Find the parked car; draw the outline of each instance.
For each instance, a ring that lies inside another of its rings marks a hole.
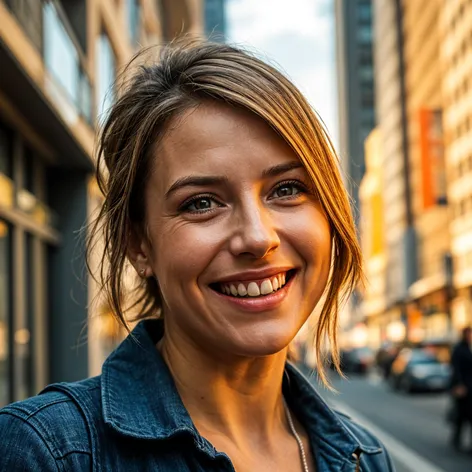
[[[373,351],[368,347],[361,347],[357,348],[354,348],[350,350],[344,351],[341,358],[341,366],[344,372],[349,373],[358,373],[363,374],[367,373],[372,366],[375,360],[375,356]]]
[[[389,381],[393,388],[409,393],[417,390],[426,391],[440,391],[445,390],[449,387],[451,375],[451,370],[449,364],[442,362],[440,358],[431,350],[423,348],[404,348],[400,352],[392,365]]]

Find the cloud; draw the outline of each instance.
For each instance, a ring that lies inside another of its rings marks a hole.
[[[228,34],[230,41],[256,49],[263,59],[272,63],[286,73],[301,90],[315,109],[319,112],[336,142],[337,136],[337,117],[334,42],[334,23],[333,0],[260,0],[229,0],[227,5],[228,9]]]

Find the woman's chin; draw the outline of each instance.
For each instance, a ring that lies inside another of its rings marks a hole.
[[[239,356],[246,357],[264,357],[274,355],[286,350],[289,345],[293,340],[293,336],[281,335],[273,335],[250,336],[244,339],[230,340],[227,341],[227,350],[230,346],[233,353]]]

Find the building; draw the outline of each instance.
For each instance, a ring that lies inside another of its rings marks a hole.
[[[84,259],[85,237],[84,225],[101,200],[92,177],[94,136],[97,123],[114,99],[113,84],[117,73],[139,46],[161,42],[183,32],[201,32],[203,27],[202,7],[199,0],[0,0],[0,169],[0,406],[35,393],[49,382],[73,380],[99,372],[103,358],[111,347],[106,335],[114,332],[107,321],[92,322],[88,344],[85,328],[93,313],[89,309],[97,288],[85,275]]]
[[[440,20],[442,0],[431,0],[426,10],[421,2],[402,1],[403,23],[407,128],[410,184],[411,188],[411,206],[416,236],[417,254],[417,280],[408,288],[407,324],[408,338],[412,341],[420,341],[448,337],[450,330],[450,301],[452,276],[451,267],[449,227],[449,209],[447,204],[442,116],[443,106],[442,81],[442,66],[440,58]]]
[[[361,183],[359,191],[361,216],[360,231],[366,281],[362,299],[361,311],[365,314],[368,336],[368,341],[371,347],[378,348],[383,340],[387,338],[387,326],[383,321],[383,315],[386,309],[386,266],[385,235],[383,195],[383,188],[384,182],[382,165],[384,157],[382,151],[382,139],[379,129],[375,128],[369,135],[365,142],[365,155],[366,171]]]
[[[337,75],[338,79],[339,153],[341,160],[342,172],[346,186],[352,198],[355,222],[359,225],[359,187],[365,171],[364,152],[364,141],[375,125],[375,98],[374,89],[372,4],[371,0],[335,0],[336,48]],[[360,309],[360,300],[359,293],[355,291],[343,311],[342,330],[348,332],[355,326],[363,322],[363,315]]]
[[[406,302],[410,285],[416,281],[416,241],[411,200],[411,193],[406,98],[403,19],[403,11],[399,0],[374,0],[374,49],[377,123],[381,136],[383,180],[383,205],[388,210],[384,212],[385,238],[385,248],[387,255],[386,288],[387,305],[383,318],[383,326],[403,326],[406,330]]]
[[[206,36],[210,38],[213,41],[224,42],[227,31],[226,12],[226,0],[204,0],[204,21],[205,25],[204,27]]]
[[[374,0],[376,111],[380,139],[376,131],[366,142],[366,153],[373,148],[372,140],[379,140],[378,148],[381,162],[385,261],[385,308],[383,313],[372,313],[373,286],[365,290],[362,311],[367,318],[369,329],[376,324],[377,334],[369,330],[370,337],[398,341],[452,341],[463,327],[472,323],[472,142],[470,135],[472,124],[472,83],[470,79],[472,67],[472,5],[467,1],[447,2],[432,0],[426,9],[421,1],[397,0]],[[372,275],[372,251],[370,246],[374,229],[371,208],[373,171],[369,169],[361,187],[361,232],[368,278]]]
[[[365,171],[364,154],[364,141],[375,125],[375,98],[374,89],[372,4],[371,0],[335,0],[336,45],[338,89],[340,152],[346,183],[355,205],[356,222],[358,219],[358,199],[359,186]]]
[[[444,102],[443,111],[443,121],[445,140],[445,153],[447,184],[447,196],[450,208],[451,219],[450,224],[451,250],[453,261],[453,285],[454,291],[451,310],[451,321],[455,331],[472,322],[472,137],[471,133],[472,121],[472,3],[464,0],[458,0],[453,2],[442,2],[442,11],[439,24],[440,36],[440,53],[443,74],[442,89]]]

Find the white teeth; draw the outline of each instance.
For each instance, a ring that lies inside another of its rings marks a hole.
[[[238,290],[237,288],[238,294],[239,296],[243,296],[247,295],[247,290],[245,286],[241,282],[238,286]]]
[[[273,292],[273,289],[271,281],[268,279],[267,279],[263,281],[261,285],[260,291],[262,295],[266,295]]]
[[[262,295],[267,295],[280,289],[286,284],[286,272],[272,277],[271,279],[264,279],[260,285],[260,286],[255,282],[251,282],[247,285],[243,283],[235,284],[221,284],[220,288],[221,292],[228,295],[243,297],[247,296],[254,297]]]
[[[247,291],[248,295],[252,297],[255,297],[260,295],[260,291],[258,285],[254,282],[250,282],[248,286]]]

